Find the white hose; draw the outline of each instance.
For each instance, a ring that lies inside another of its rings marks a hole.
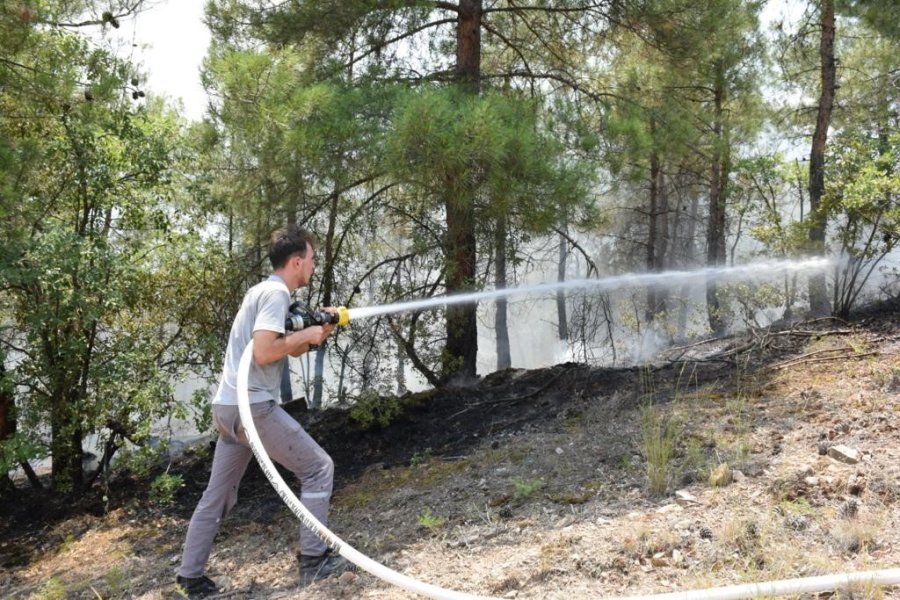
[[[900,584],[900,568],[852,573],[843,573],[820,576],[744,584],[684,592],[678,592],[628,597],[628,600],[732,600],[770,596],[821,592],[858,585],[872,584],[889,585]]]
[[[251,339],[241,358],[238,372],[237,387],[241,420],[253,452],[263,471],[276,491],[302,523],[317,535],[343,557],[368,572],[385,581],[426,597],[442,600],[500,600],[493,597],[479,596],[445,589],[413,579],[378,563],[347,544],[316,519],[303,505],[283,480],[263,447],[255,427],[250,409],[248,385],[250,363],[253,353],[253,343]],[[628,597],[628,600],[733,600],[771,595],[781,595],[819,592],[865,584],[894,585],[900,584],[900,568],[852,573],[844,573],[804,578],[752,583],[700,590]]]
[[[238,372],[237,387],[241,420],[252,450],[261,468],[279,495],[303,524],[317,535],[336,552],[354,564],[383,580],[420,595],[441,600],[498,600],[490,597],[473,595],[445,589],[410,578],[383,565],[366,556],[347,544],[322,524],[309,512],[283,480],[263,447],[255,427],[250,409],[248,385],[250,363],[253,353],[253,343],[251,339],[241,358]]]

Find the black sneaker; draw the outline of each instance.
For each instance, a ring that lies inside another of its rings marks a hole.
[[[329,548],[322,556],[316,556],[298,555],[301,586],[306,586],[314,582],[330,577],[339,575],[344,572],[354,569],[354,565],[339,555],[335,554]]]
[[[211,579],[206,576],[202,576],[194,578],[184,577],[176,575],[176,583],[179,588],[179,592],[191,600],[203,598],[207,596],[218,592],[218,586]]]

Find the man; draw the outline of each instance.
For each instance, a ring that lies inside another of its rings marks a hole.
[[[236,384],[240,358],[252,338],[254,346],[249,376],[249,399],[254,422],[263,445],[270,457],[295,474],[301,483],[301,502],[321,522],[326,525],[333,480],[333,464],[330,456],[277,404],[286,356],[298,356],[325,341],[334,329],[334,325],[312,326],[287,334],[284,327],[293,291],[309,284],[315,268],[313,235],[293,225],[273,232],[269,256],[274,272],[268,279],[252,287],[246,294],[232,325],[219,386],[213,401],[212,417],[219,433],[209,483],[193,514],[188,530],[176,582],[190,598],[201,598],[217,591],[217,585],[203,574],[219,524],[236,503],[238,486],[253,454],[240,419]],[[316,535],[301,525],[298,558],[302,585],[346,571],[351,566],[344,558],[332,553]],[[325,311],[336,312],[329,306]]]

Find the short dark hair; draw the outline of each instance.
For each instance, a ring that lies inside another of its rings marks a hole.
[[[278,269],[284,266],[291,257],[296,254],[304,258],[308,248],[313,249],[316,241],[313,234],[307,230],[292,224],[280,228],[273,232],[269,251],[269,258],[273,268]]]

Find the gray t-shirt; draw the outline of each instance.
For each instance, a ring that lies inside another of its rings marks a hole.
[[[238,405],[237,386],[237,373],[241,357],[252,337],[254,331],[265,330],[285,334],[284,325],[290,303],[290,293],[284,281],[275,274],[268,279],[250,288],[244,297],[242,305],[233,322],[226,351],[222,374],[217,392],[213,400],[213,404]],[[280,389],[284,360],[280,360],[261,366],[252,360],[249,375],[249,397],[250,403],[278,400],[280,396]]]

